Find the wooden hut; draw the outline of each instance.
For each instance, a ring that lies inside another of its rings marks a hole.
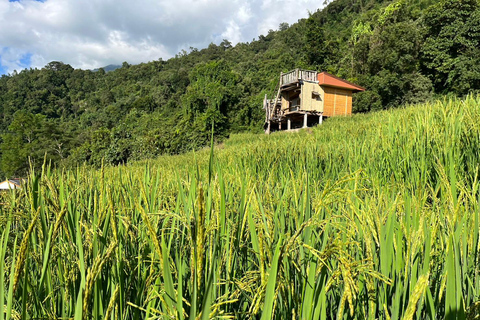
[[[281,74],[276,97],[270,100],[265,97],[264,104],[264,108],[266,112],[265,129],[266,133],[277,130],[288,130],[310,126],[314,124],[322,123],[324,117],[329,117],[342,115],[344,116],[352,114],[352,95],[356,92],[364,91],[364,88],[325,72],[320,72],[307,70],[295,69],[295,70]]]

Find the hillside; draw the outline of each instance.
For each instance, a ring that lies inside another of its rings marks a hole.
[[[480,6],[477,0],[394,0],[335,0],[324,9],[290,26],[282,22],[277,30],[259,36],[257,40],[233,46],[227,41],[201,49],[192,48],[167,61],[160,60],[138,65],[123,64],[121,68],[108,72],[100,71],[75,70],[67,64],[52,62],[40,70],[24,70],[0,78],[0,120],[1,144],[0,175],[5,176],[22,176],[31,165],[39,169],[45,158],[60,166],[74,167],[81,162],[98,167],[103,163],[117,165],[137,160],[154,158],[163,154],[176,154],[200,148],[208,144],[211,126],[214,121],[217,142],[236,132],[260,132],[264,113],[261,108],[264,94],[273,95],[279,72],[297,68],[324,70],[366,87],[368,91],[357,95],[354,105],[357,112],[393,108],[409,103],[422,102],[436,95],[450,94],[460,96],[480,90]]]
[[[93,319],[219,319],[467,319],[479,317],[480,276],[479,251],[480,237],[479,217],[480,97],[470,96],[463,100],[452,98],[425,104],[331,120],[320,127],[295,133],[253,134],[236,134],[215,148],[119,166],[93,170],[84,166],[72,171],[52,170],[46,167],[31,176],[27,187],[21,192],[4,194],[0,208],[0,304],[6,305],[6,317]]]

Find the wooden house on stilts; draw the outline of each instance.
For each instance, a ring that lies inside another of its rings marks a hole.
[[[321,72],[297,69],[286,73],[281,73],[277,94],[274,99],[268,99],[265,95],[264,106],[266,117],[264,129],[267,134],[272,131],[283,130],[288,130],[306,127],[322,123],[324,117],[329,117],[341,115],[350,115],[352,112],[352,94],[356,92],[364,91],[365,89],[359,86],[334,76],[326,72]]]

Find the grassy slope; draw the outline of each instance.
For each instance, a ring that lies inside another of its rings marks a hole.
[[[135,319],[169,314],[173,317],[232,315],[240,319],[260,317],[319,319],[335,318],[424,319],[463,317],[480,298],[478,170],[480,143],[480,97],[469,97],[464,100],[448,100],[407,108],[329,120],[320,127],[295,133],[277,133],[269,136],[248,134],[236,135],[215,149],[212,163],[209,150],[97,171],[81,168],[74,172],[45,171],[38,180],[31,179],[30,192],[6,199],[1,216],[13,218],[0,220],[6,241],[1,249],[7,257],[3,265],[5,272],[4,299],[6,307],[11,296],[13,314],[20,314],[23,307],[33,316],[53,315],[67,317]],[[17,222],[16,230],[8,221]]]

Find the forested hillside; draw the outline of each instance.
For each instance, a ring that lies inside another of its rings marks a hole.
[[[480,89],[480,5],[478,0],[407,0],[393,1],[371,0],[335,0],[326,7],[293,25],[280,22],[279,29],[260,36],[254,41],[233,46],[227,40],[201,50],[193,48],[167,61],[159,60],[138,65],[123,63],[122,67],[111,72],[79,70],[60,62],[51,62],[41,70],[31,69],[0,77],[1,147],[0,175],[5,176],[21,175],[29,168],[29,161],[37,167],[45,160],[69,166],[85,162],[92,165],[117,164],[195,149],[206,145],[213,121],[217,139],[221,140],[232,132],[247,131],[261,131],[263,119],[262,100],[265,94],[273,95],[279,72],[297,68],[324,70],[366,87],[367,91],[356,96],[354,107],[356,112],[384,109],[423,101],[437,94],[463,95]]]

